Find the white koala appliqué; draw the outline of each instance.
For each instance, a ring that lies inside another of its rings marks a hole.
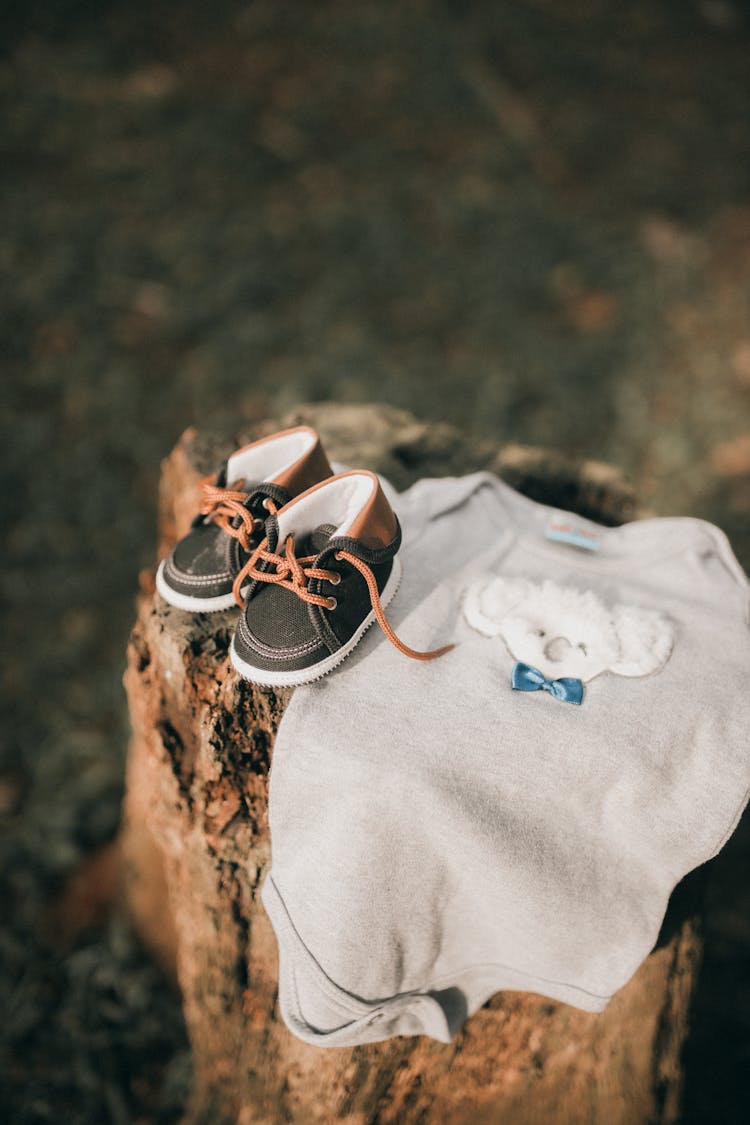
[[[576,677],[586,683],[605,670],[623,676],[642,676],[655,672],[667,662],[673,646],[673,631],[670,622],[658,612],[620,603],[608,608],[594,592],[559,586],[550,580],[538,583],[519,578],[505,578],[487,575],[476,580],[466,591],[464,614],[468,623],[486,636],[502,638],[513,658],[533,666],[547,678]]]

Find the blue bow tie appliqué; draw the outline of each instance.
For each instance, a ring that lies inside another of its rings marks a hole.
[[[582,703],[584,691],[583,682],[577,678],[567,677],[551,680],[545,678],[539,670],[525,663],[517,662],[513,668],[512,677],[512,689],[527,692],[541,690],[547,691],[558,700],[578,705]]]

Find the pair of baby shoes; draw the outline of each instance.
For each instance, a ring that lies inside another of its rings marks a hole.
[[[396,637],[383,612],[398,588],[402,569],[397,554],[401,541],[401,528],[374,472],[356,470],[334,474],[315,430],[301,425],[250,444],[234,452],[216,473],[202,481],[202,503],[190,529],[159,567],[156,579],[157,591],[169,604],[186,611],[209,612],[242,606],[230,651],[232,664],[242,677],[265,686],[288,687],[316,680],[335,668],[352,650],[375,619],[390,641],[407,656],[424,660],[440,655],[445,649],[424,653],[409,648]]]

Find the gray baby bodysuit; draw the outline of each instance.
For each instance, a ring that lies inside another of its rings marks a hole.
[[[420,1033],[448,1043],[462,1022],[498,990],[525,989],[596,1012],[625,984],[655,943],[670,893],[685,873],[713,856],[731,834],[747,801],[750,774],[748,673],[750,669],[749,584],[720,529],[693,518],[644,520],[612,530],[532,502],[488,473],[420,482],[396,500],[404,535],[402,584],[387,613],[403,642],[424,650],[455,641],[456,649],[428,664],[407,659],[374,626],[340,670],[294,694],[277,734],[270,783],[272,866],[261,891],[280,946],[280,1010],[290,1030],[309,1043],[337,1047]]]

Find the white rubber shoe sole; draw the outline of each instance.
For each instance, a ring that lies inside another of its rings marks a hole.
[[[166,581],[163,575],[164,560],[159,565],[156,575],[156,587],[159,594],[166,602],[174,607],[185,611],[199,613],[210,613],[235,608],[237,604],[232,591],[228,594],[205,598],[188,595],[175,591]],[[247,587],[243,587],[240,594],[245,595]]]
[[[257,668],[242,659],[236,652],[234,636],[230,649],[231,663],[240,676],[260,686],[267,687],[291,687],[313,682],[318,680],[336,668],[356,646],[364,634],[376,619],[376,613],[372,609],[358,627],[352,637],[334,653],[314,665],[298,670],[273,672],[273,670]],[[394,557],[391,573],[380,597],[381,605],[385,608],[398,590],[402,574],[402,568],[398,557]]]

